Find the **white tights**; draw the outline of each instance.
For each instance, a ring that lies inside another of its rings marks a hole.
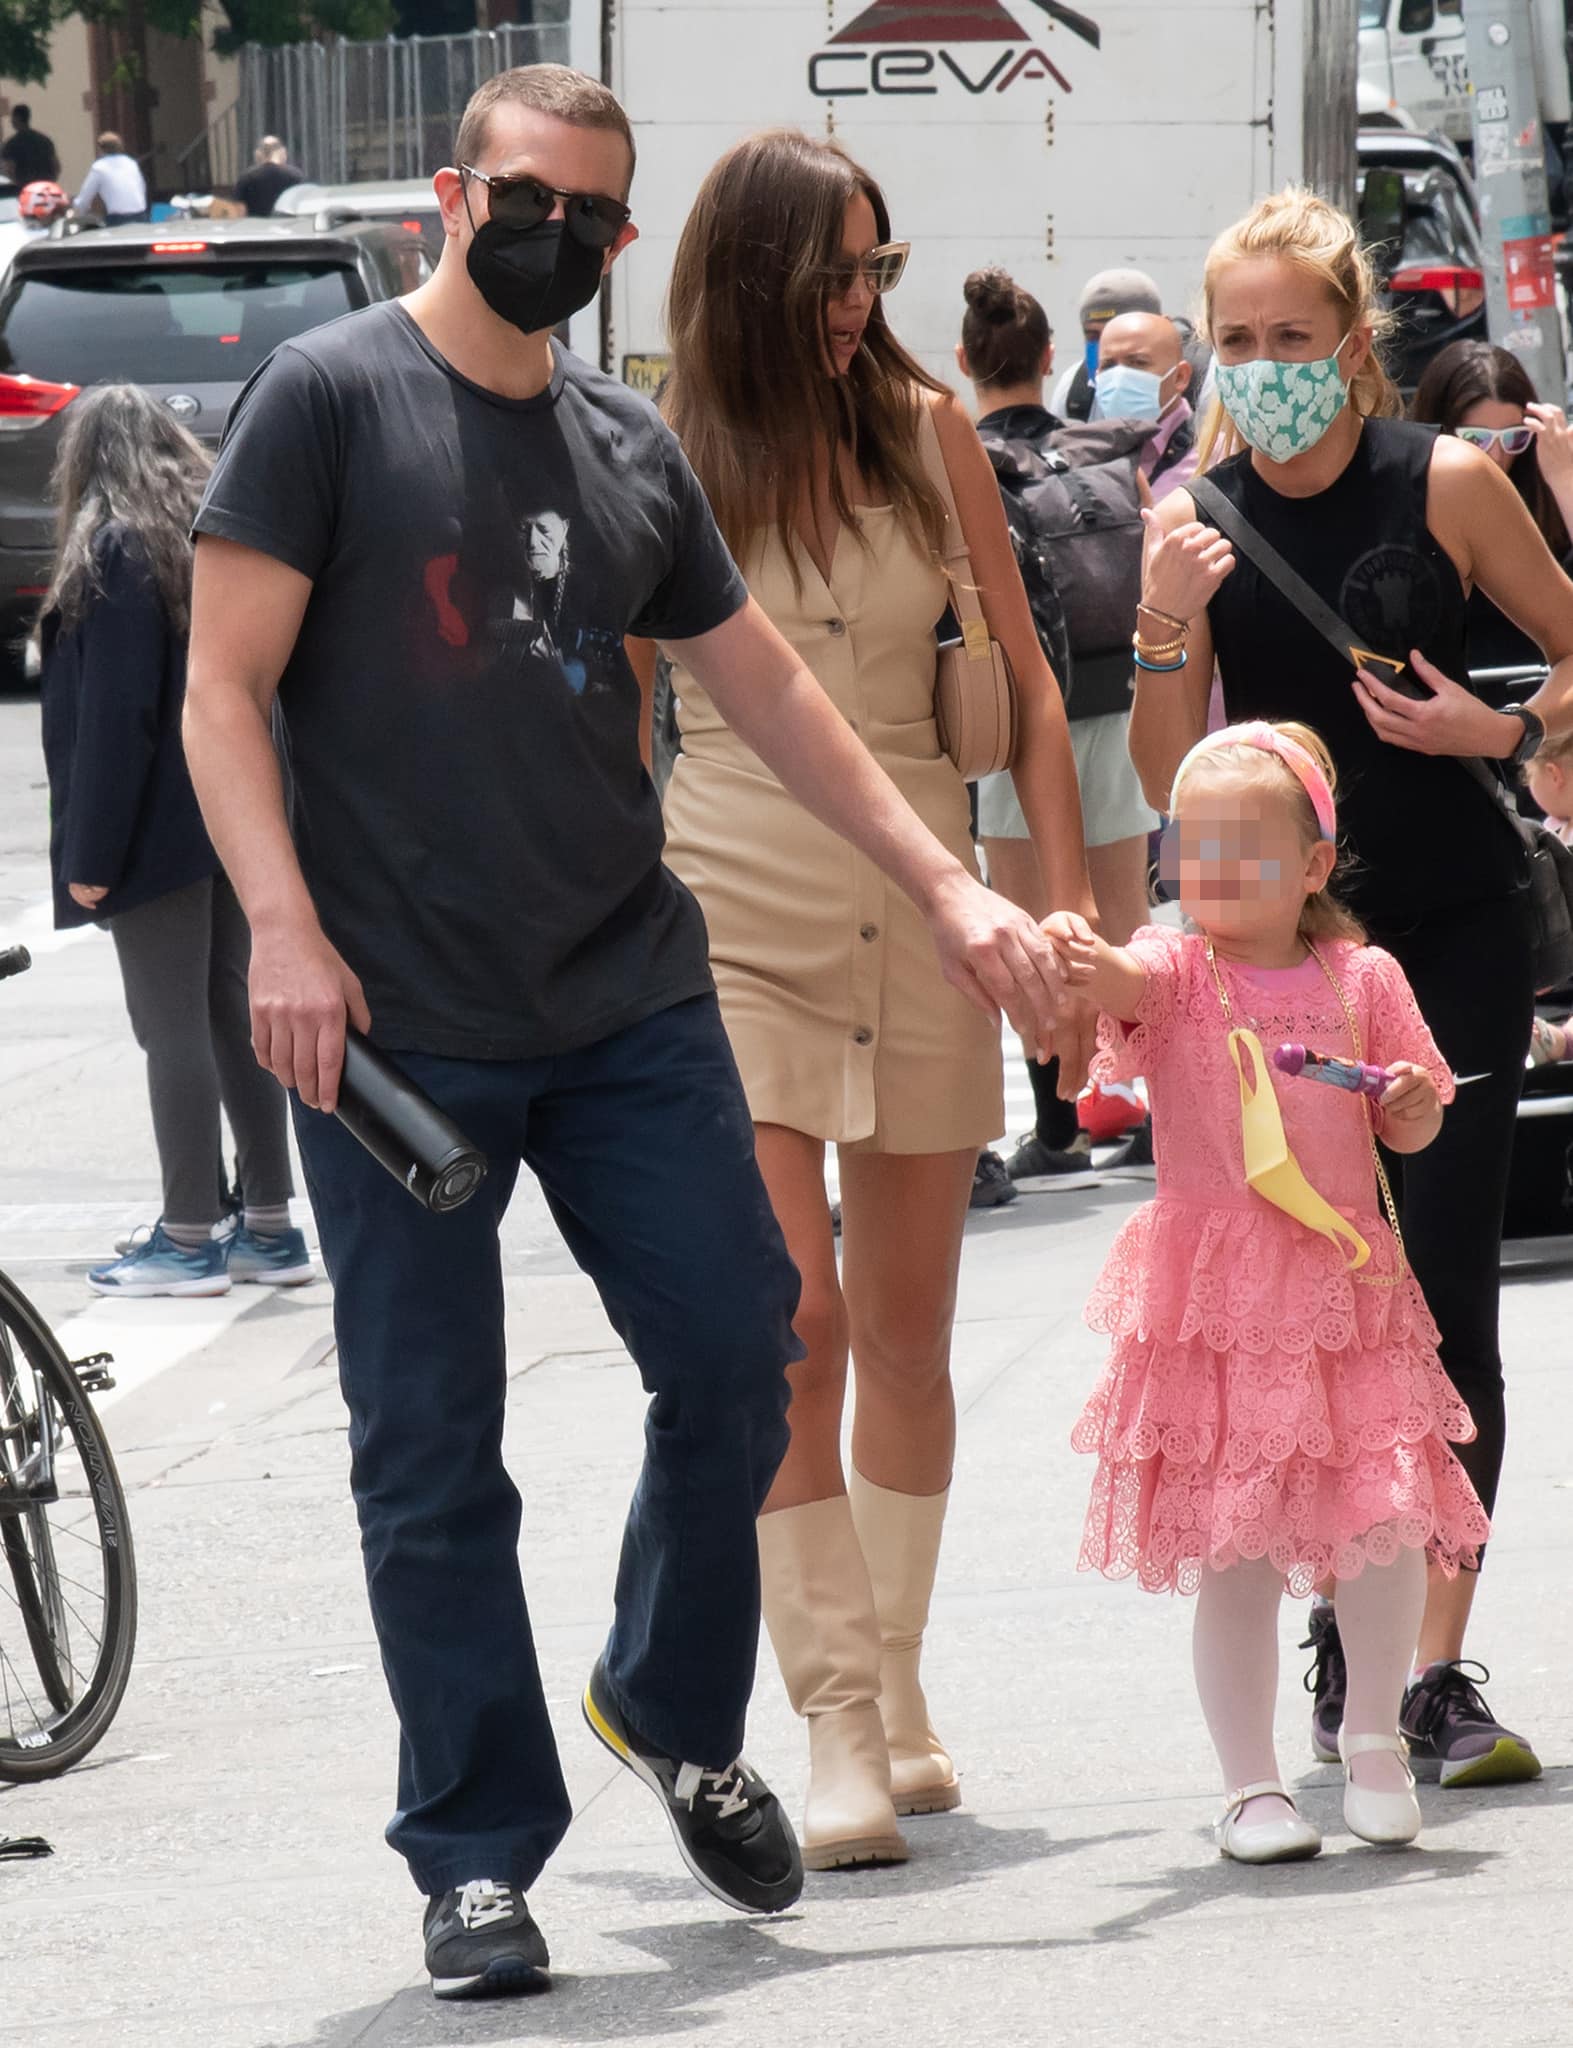
[[[1228,1792],[1253,1782],[1280,1780],[1273,1737],[1278,1677],[1278,1611],[1284,1588],[1282,1575],[1265,1558],[1204,1572],[1195,1610],[1193,1660],[1199,1698]],[[1396,1734],[1399,1710],[1418,1635],[1427,1583],[1424,1553],[1405,1546],[1390,1566],[1368,1565],[1362,1574],[1337,1585],[1337,1617],[1349,1674],[1344,1727],[1352,1734]],[[1371,1789],[1397,1790],[1404,1781],[1401,1760],[1392,1753],[1371,1753],[1355,1760],[1355,1779]],[[1282,1801],[1262,1799],[1250,1802],[1243,1816],[1249,1823],[1283,1813]]]

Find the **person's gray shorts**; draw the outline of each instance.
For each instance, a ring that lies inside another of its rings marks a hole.
[[[1094,847],[1145,836],[1161,822],[1146,802],[1128,750],[1129,713],[1117,712],[1070,722],[1070,731],[1081,796],[1085,845]],[[978,785],[978,836],[1021,840],[1030,837],[1011,775],[1006,771],[984,778]]]

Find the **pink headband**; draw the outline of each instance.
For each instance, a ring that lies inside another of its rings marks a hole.
[[[1185,755],[1172,781],[1171,808],[1189,768],[1203,755],[1230,746],[1247,746],[1276,755],[1288,765],[1310,798],[1321,837],[1334,842],[1337,836],[1334,800],[1327,779],[1311,754],[1304,747],[1263,720],[1228,726],[1207,735]]]

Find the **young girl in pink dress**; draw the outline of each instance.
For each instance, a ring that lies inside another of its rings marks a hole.
[[[1181,764],[1171,797],[1184,931],[1148,927],[1114,950],[1067,912],[1045,924],[1067,971],[1084,982],[1103,1012],[1095,1073],[1110,1081],[1144,1074],[1153,1100],[1158,1196],[1124,1225],[1089,1303],[1089,1323],[1114,1337],[1112,1358],[1073,1435],[1076,1449],[1099,1455],[1080,1564],[1154,1589],[1197,1593],[1193,1657],[1200,1700],[1229,1791],[1217,1834],[1222,1854],[1255,1863],[1314,1856],[1322,1841],[1282,1785],[1273,1746],[1279,1600],[1331,1580],[1350,1673],[1344,1725],[1345,1822],[1367,1842],[1412,1841],[1421,1821],[1397,1720],[1425,1599],[1427,1554],[1450,1575],[1473,1562],[1488,1519],[1446,1440],[1468,1441],[1474,1426],[1437,1359],[1437,1332],[1405,1261],[1373,1134],[1395,1153],[1421,1151],[1436,1135],[1454,1084],[1395,960],[1372,946],[1327,890],[1337,857],[1330,760],[1306,727],[1254,724],[1213,732]],[[1366,1079],[1380,1100],[1273,1064],[1285,1044],[1385,1071]]]

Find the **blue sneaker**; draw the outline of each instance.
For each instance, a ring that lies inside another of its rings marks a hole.
[[[227,1256],[227,1269],[231,1280],[267,1285],[292,1286],[304,1284],[319,1276],[301,1229],[292,1228],[275,1235],[265,1235],[249,1230],[242,1223],[220,1246]]]
[[[228,1293],[231,1283],[223,1244],[212,1240],[192,1250],[178,1245],[166,1235],[161,1222],[154,1226],[148,1238],[112,1263],[89,1270],[88,1287],[97,1294],[133,1297],[178,1296],[213,1296]]]

